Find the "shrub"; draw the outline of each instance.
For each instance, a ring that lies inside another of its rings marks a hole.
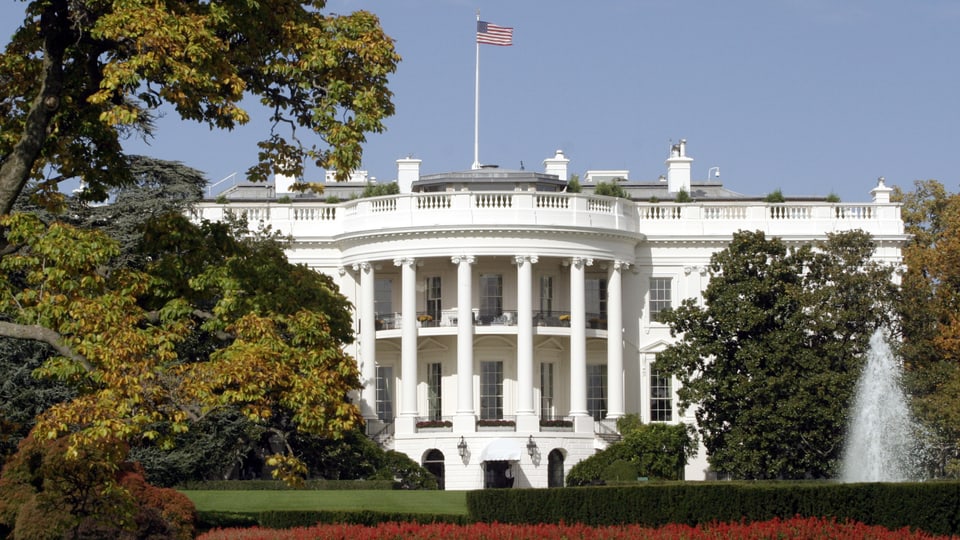
[[[693,198],[690,195],[685,189],[681,189],[678,193],[675,199],[675,202],[680,203],[686,203],[693,202]]]
[[[771,203],[781,203],[785,202],[785,198],[781,190],[779,188],[768,194],[764,199],[764,202]]]
[[[383,480],[394,480],[396,489],[438,489],[436,477],[426,469],[418,464],[402,453],[392,450],[385,452],[383,465],[373,478]]]
[[[566,186],[566,193],[581,193],[582,188],[578,175],[572,175]]]
[[[599,182],[594,189],[594,194],[597,195],[608,196],[622,198],[630,198],[626,191],[618,181],[615,178],[611,183],[603,182]]]
[[[375,197],[399,194],[399,185],[395,182],[382,184],[367,183],[360,196],[362,198]]]

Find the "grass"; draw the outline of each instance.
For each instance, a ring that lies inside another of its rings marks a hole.
[[[183,490],[184,494],[194,503],[198,511],[237,512],[256,512],[276,510],[366,510],[390,512],[467,515],[465,491],[351,490],[258,490],[254,491],[208,490]]]

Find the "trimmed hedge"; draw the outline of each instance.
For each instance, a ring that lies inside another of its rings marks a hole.
[[[846,484],[811,482],[773,482],[757,483],[717,482],[713,483],[678,483],[650,484],[626,487],[589,487],[517,490],[481,490],[466,493],[469,517],[474,521],[510,523],[581,523],[592,526],[634,523],[655,527],[670,523],[694,525],[713,522],[765,521],[777,517],[787,519],[795,516],[851,519],[870,525],[879,525],[892,529],[909,527],[937,534],[960,534],[960,482]]]
[[[197,530],[204,531],[219,528],[246,528],[257,526],[273,529],[283,529],[295,527],[307,527],[319,524],[329,524],[338,523],[371,526],[388,522],[407,522],[424,524],[435,523],[446,523],[464,525],[473,522],[465,515],[444,515],[383,512],[361,510],[359,511],[269,511],[254,513],[198,512],[197,521]]]
[[[311,479],[306,481],[302,487],[291,487],[281,481],[267,480],[231,480],[186,482],[176,488],[180,490],[211,490],[215,491],[230,490],[251,490],[255,491],[268,490],[388,490],[397,489],[396,481],[388,480],[337,480]]]

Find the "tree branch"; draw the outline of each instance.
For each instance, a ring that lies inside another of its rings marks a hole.
[[[45,327],[37,325],[25,325],[4,321],[0,321],[0,336],[18,339],[24,339],[42,342],[48,344],[53,348],[61,355],[82,365],[86,371],[90,372],[94,370],[94,366],[83,356],[78,354],[65,344],[61,335],[55,331]]]

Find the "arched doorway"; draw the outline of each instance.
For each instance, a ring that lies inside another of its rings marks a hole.
[[[564,487],[564,456],[561,450],[555,449],[548,454],[548,487]]]
[[[437,449],[433,449],[428,451],[423,461],[423,467],[426,469],[436,477],[439,489],[441,490],[445,489],[445,477],[444,454]]]

